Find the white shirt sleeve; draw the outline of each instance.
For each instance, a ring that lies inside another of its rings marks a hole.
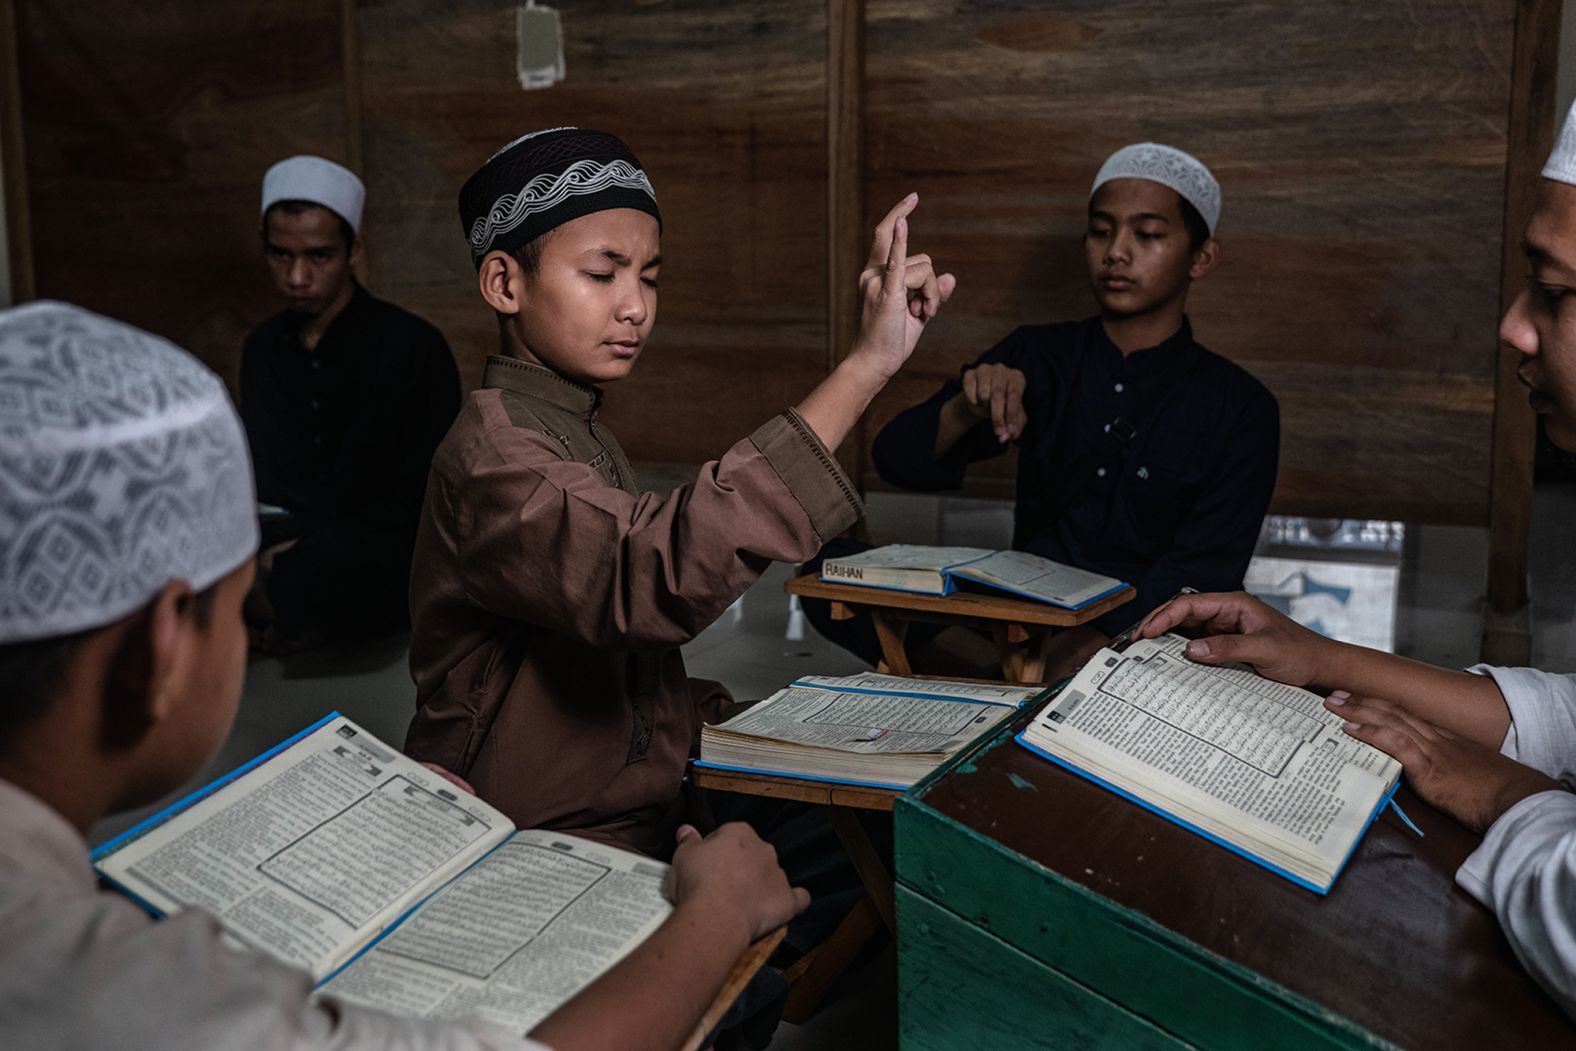
[[[1505,668],[1479,664],[1469,669],[1473,674],[1487,674],[1493,678],[1508,706],[1513,721],[1501,748],[1502,754],[1576,788],[1576,676],[1543,672],[1527,668]]]
[[[1482,844],[1457,871],[1456,881],[1464,890],[1493,910],[1518,958],[1537,982],[1576,1018],[1576,796],[1564,791],[1548,791],[1525,798],[1500,817],[1489,829]]]
[[[1518,958],[1533,978],[1576,1018],[1576,794],[1550,790],[1528,797],[1509,809],[1488,830],[1480,847],[1468,857],[1456,874],[1457,884],[1493,911]],[[1525,668],[1506,668],[1477,665],[1469,671],[1492,676],[1509,706],[1512,722],[1500,749],[1503,754],[1571,786],[1576,786],[1576,676],[1551,674]]]

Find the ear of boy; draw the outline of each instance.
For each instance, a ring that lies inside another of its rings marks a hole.
[[[492,251],[484,258],[478,272],[478,287],[483,298],[499,315],[512,316],[518,314],[521,308],[523,273],[517,261],[503,251]]]
[[[196,664],[203,635],[194,610],[195,595],[184,581],[170,581],[146,608],[127,620],[107,655],[101,710],[101,749],[105,758],[125,762],[128,774],[121,798],[114,800],[114,808],[137,806],[176,787],[199,768],[207,756],[193,754],[197,749],[185,747],[187,733],[180,723],[184,715],[188,681]]]
[[[149,606],[85,636],[73,650],[65,678],[41,717],[25,724],[7,744],[0,758],[0,775],[46,803],[85,835],[94,822],[111,812],[140,805],[179,785],[200,763],[175,769],[157,757],[158,748],[149,744],[160,722],[174,717],[173,667],[178,634],[173,623],[183,595],[189,600],[190,588],[172,581]]]
[[[1206,276],[1218,266],[1221,258],[1221,245],[1214,237],[1210,237],[1194,252],[1189,270],[1189,277],[1191,281],[1197,281]]]

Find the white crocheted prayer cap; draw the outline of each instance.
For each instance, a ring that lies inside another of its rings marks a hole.
[[[346,220],[355,231],[359,234],[366,190],[360,179],[347,168],[321,157],[310,155],[298,155],[276,163],[264,175],[260,216],[276,203],[289,200],[304,200],[324,206]]]
[[[1573,103],[1561,129],[1556,142],[1541,173],[1544,178],[1569,184],[1576,184],[1576,103]]]
[[[0,311],[0,644],[49,638],[108,625],[144,606],[170,581],[180,579],[199,592],[235,569],[255,553],[259,538],[253,480],[246,437],[221,380],[192,356],[162,338],[70,305],[45,301]]]
[[[1221,209],[1221,191],[1218,183],[1207,167],[1193,156],[1176,148],[1156,143],[1144,142],[1120,148],[1106,160],[1097,174],[1090,191],[1091,198],[1103,184],[1114,179],[1133,178],[1149,180],[1171,188],[1199,212],[1212,236],[1216,231]]]

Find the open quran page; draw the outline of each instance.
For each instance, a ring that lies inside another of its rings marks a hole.
[[[1018,737],[1022,743],[1257,859],[1318,887],[1327,887],[1400,775],[1398,762],[1341,731],[1342,719],[1325,709],[1318,694],[1265,679],[1246,667],[1209,667],[1187,660],[1182,638],[1171,635],[1134,644],[1121,653],[1102,649]]]

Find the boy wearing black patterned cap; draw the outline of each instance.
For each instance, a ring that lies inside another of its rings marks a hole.
[[[672,493],[641,492],[624,452],[599,419],[603,384],[624,378],[643,354],[656,314],[661,227],[655,192],[631,150],[613,135],[560,127],[521,138],[494,155],[462,188],[459,205],[483,298],[499,317],[500,349],[433,460],[412,578],[412,665],[419,705],[406,750],[461,774],[519,825],[565,829],[662,856],[685,810],[680,785],[702,721],[716,718],[730,699],[721,686],[687,678],[679,650],[733,602],[772,560],[801,560],[860,517],[861,501],[831,455],[872,398],[907,358],[925,325],[954,287],[950,275],[936,276],[926,256],[907,256],[907,219],[918,197],[905,198],[883,219],[863,278],[862,334],[841,365],[795,407],[779,413]]]

